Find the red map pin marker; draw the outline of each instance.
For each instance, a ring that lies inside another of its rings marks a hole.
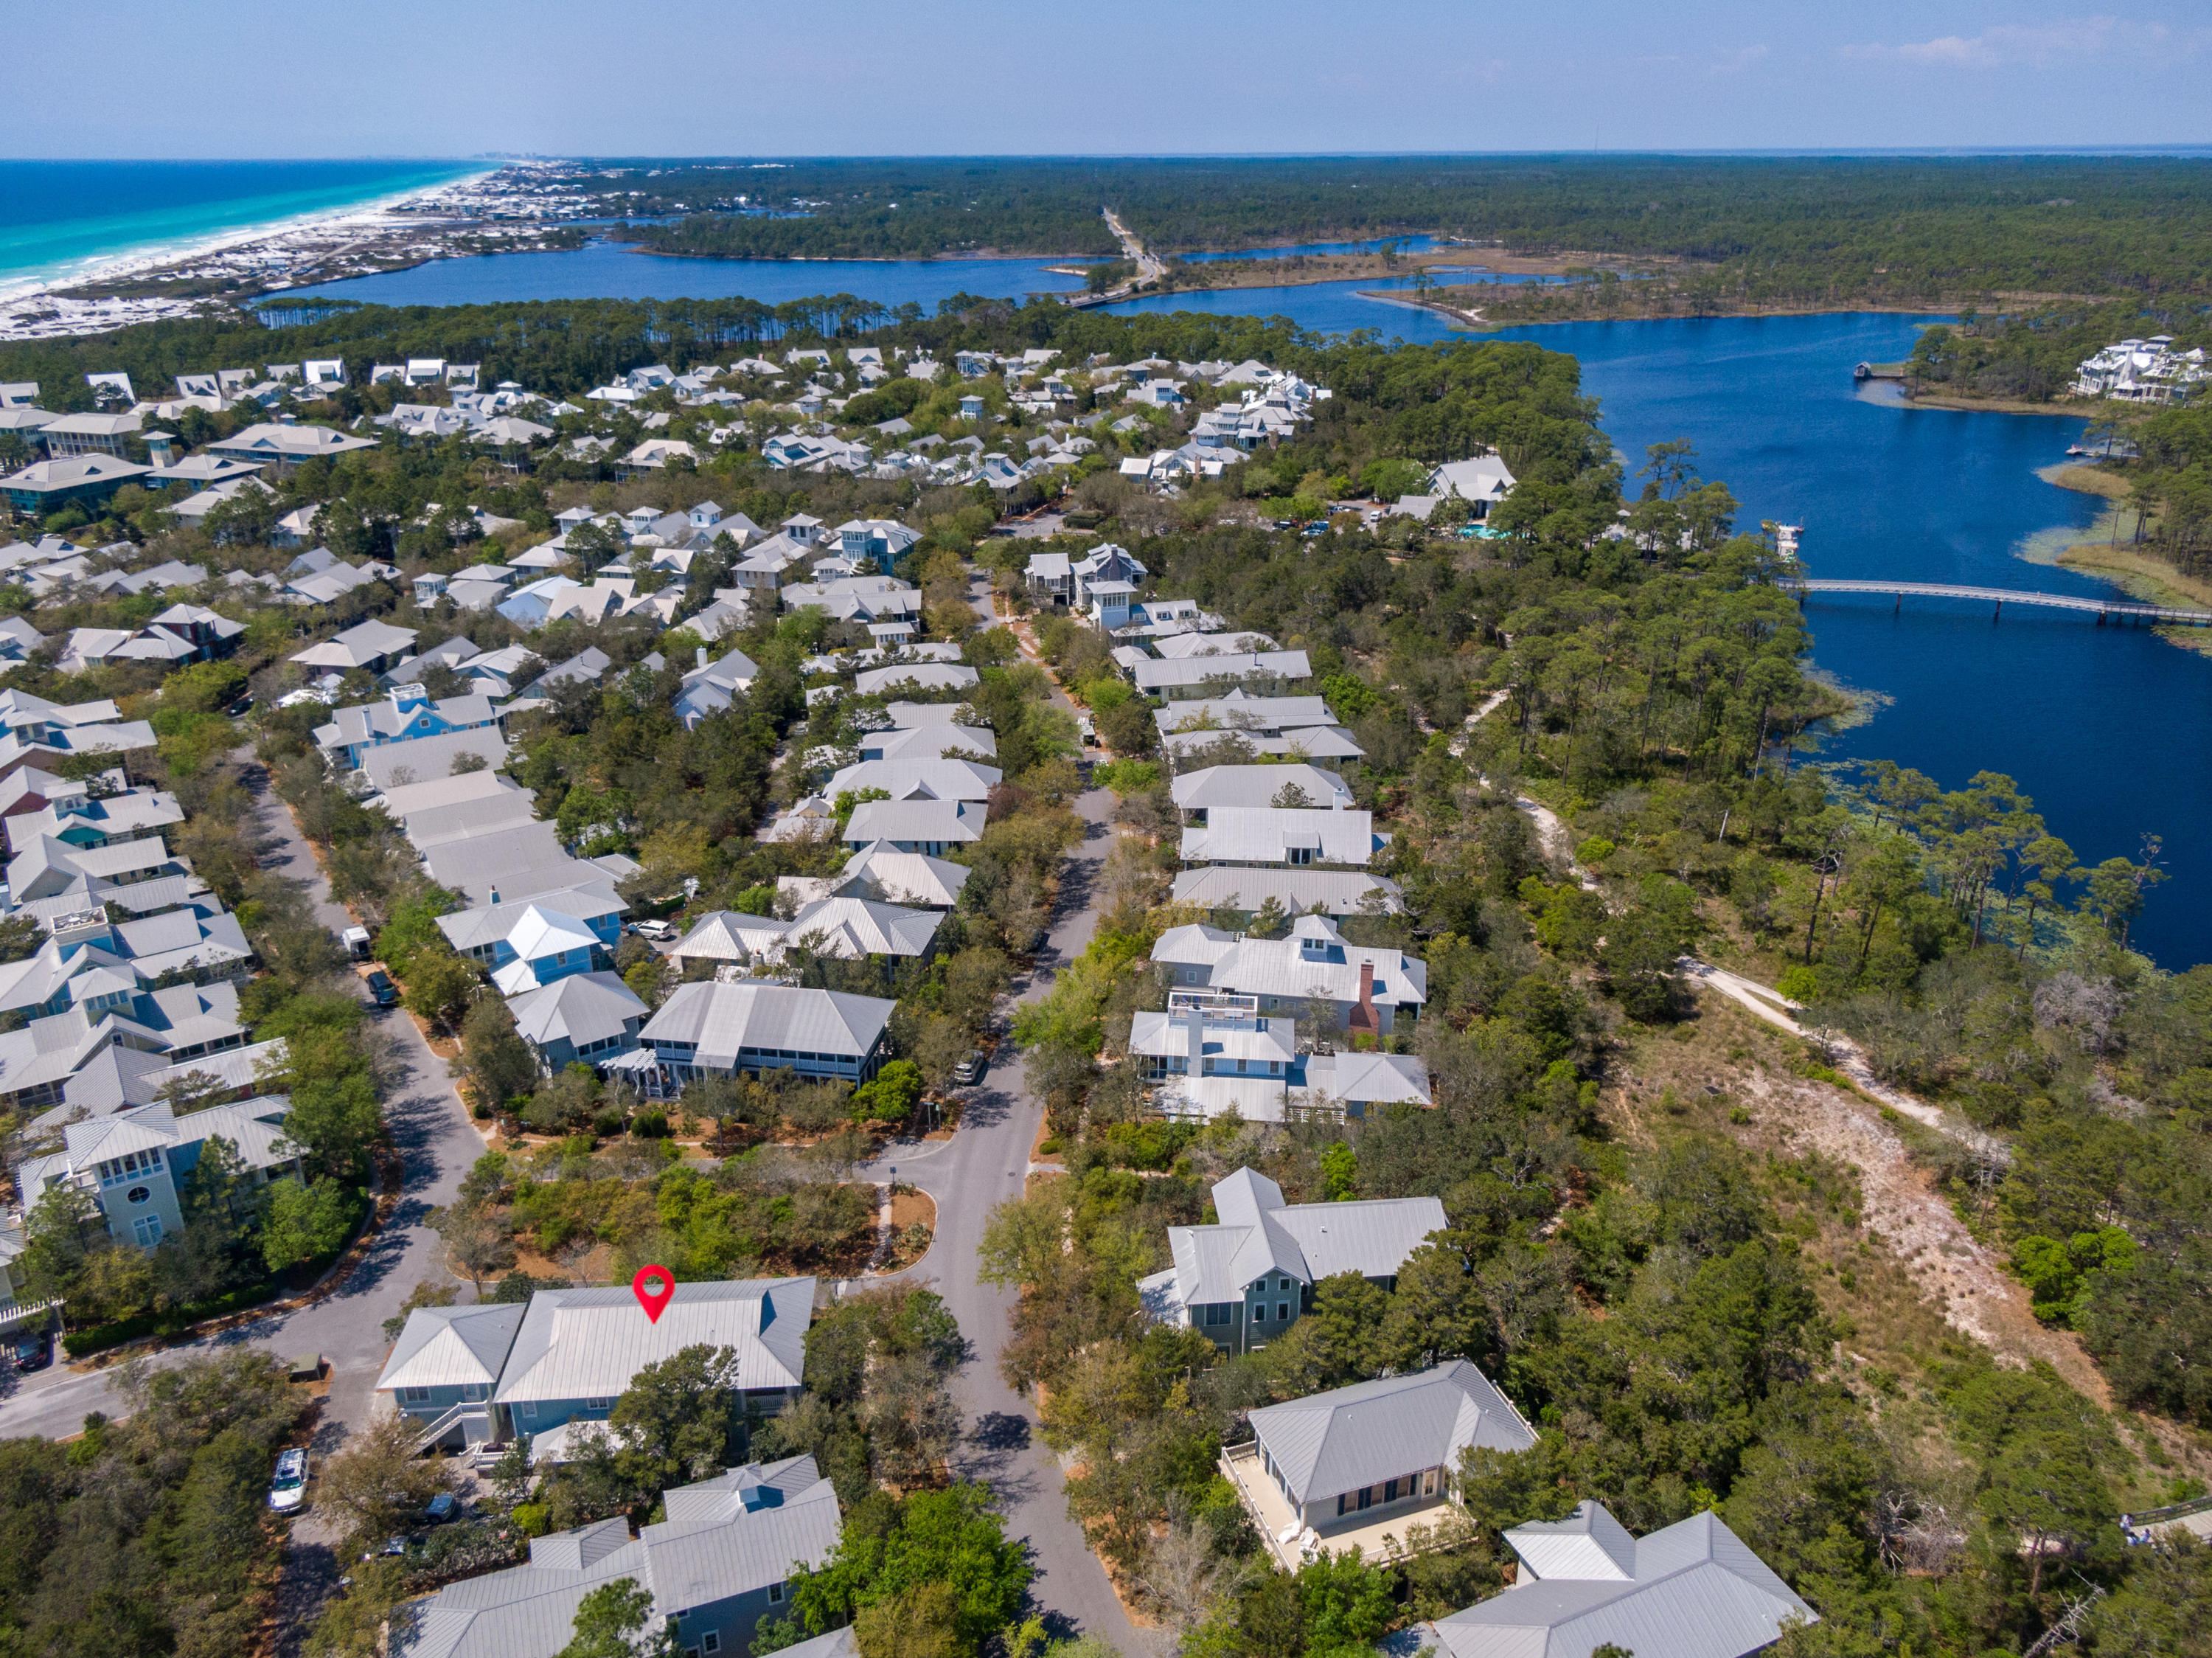
[[[638,1271],[632,1282],[633,1292],[650,1320],[655,1324],[672,1297],[675,1280],[668,1268],[655,1265],[647,1265]]]

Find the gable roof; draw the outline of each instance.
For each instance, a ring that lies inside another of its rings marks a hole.
[[[734,1066],[745,1048],[864,1058],[873,1050],[896,1005],[892,1000],[750,981],[737,983],[700,982],[679,985],[640,1034],[649,1043],[695,1044],[694,1063],[721,1070]]]
[[[1499,1594],[1422,1627],[1449,1658],[1581,1658],[1607,1643],[1633,1650],[1641,1658],[1743,1658],[1776,1642],[1790,1622],[1818,1623],[1818,1615],[1710,1509],[1632,1542],[1602,1505],[1585,1501],[1567,1521],[1523,1525],[1504,1533],[1524,1562],[1520,1581]]]
[[[1534,1447],[1537,1436],[1508,1400],[1475,1367],[1463,1360],[1452,1360],[1426,1371],[1359,1384],[1250,1411],[1250,1423],[1294,1500],[1301,1504],[1399,1478],[1430,1467],[1452,1466],[1468,1446],[1516,1453]]]
[[[1248,1285],[1267,1274],[1281,1274],[1305,1284],[1345,1271],[1371,1277],[1392,1277],[1429,1234],[1449,1226],[1441,1200],[1431,1196],[1315,1204],[1287,1205],[1279,1185],[1248,1167],[1233,1172],[1212,1189],[1218,1224],[1168,1229],[1176,1280],[1176,1299],[1186,1306],[1241,1300]]]

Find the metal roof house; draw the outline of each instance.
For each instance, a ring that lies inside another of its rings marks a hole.
[[[1438,466],[1431,476],[1427,492],[1433,497],[1456,496],[1468,503],[1476,521],[1486,520],[1491,509],[1511,492],[1516,480],[1503,459],[1493,450],[1482,454]]]
[[[1431,1234],[1449,1225],[1441,1201],[1432,1197],[1290,1205],[1276,1182],[1243,1167],[1212,1188],[1218,1224],[1168,1228],[1173,1267],[1139,1282],[1139,1291],[1155,1314],[1200,1330],[1232,1353],[1255,1350],[1286,1331],[1302,1312],[1305,1295],[1322,1278],[1349,1271],[1392,1288],[1406,1259]]]
[[[1504,1533],[1521,1560],[1516,1583],[1492,1598],[1417,1628],[1423,1646],[1433,1644],[1447,1658],[1581,1658],[1605,1643],[1631,1649],[1644,1658],[1744,1658],[1774,1643],[1791,1626],[1819,1622],[1818,1614],[1710,1509],[1636,1540],[1601,1503],[1584,1501],[1565,1521],[1527,1523]]]
[[[416,632],[371,619],[338,634],[331,640],[294,655],[289,660],[307,667],[331,668],[342,673],[357,667],[372,674],[382,673],[412,649]]]
[[[916,798],[863,802],[854,808],[840,838],[855,850],[886,842],[895,850],[936,857],[954,848],[981,839],[987,813],[982,802]]]
[[[603,1066],[617,1055],[635,1049],[641,1024],[650,1016],[650,1009],[611,971],[571,974],[544,987],[511,997],[507,1002],[520,1036],[533,1048],[547,1074],[555,1074],[574,1062]]]
[[[1175,691],[1205,685],[1209,679],[1229,678],[1298,680],[1310,678],[1311,669],[1307,652],[1298,649],[1231,654],[1197,655],[1170,659],[1149,658],[1135,662],[1131,674],[1139,692],[1165,698]]]
[[[63,1129],[64,1149],[22,1162],[15,1173],[27,1207],[52,1186],[72,1184],[93,1192],[111,1238],[149,1249],[185,1228],[177,1179],[196,1167],[207,1140],[217,1137],[229,1142],[258,1182],[266,1182],[277,1169],[298,1173],[300,1151],[285,1141],[283,1126],[290,1105],[289,1096],[272,1095],[176,1116],[169,1103],[160,1102],[70,1124]]]
[[[1294,915],[1318,912],[1338,917],[1365,913],[1392,914],[1402,910],[1402,892],[1396,882],[1364,871],[1279,869],[1225,865],[1208,865],[1179,872],[1173,880],[1172,899],[1176,904],[1192,904],[1211,911],[1240,912],[1248,917],[1261,911],[1271,899],[1285,912]]]
[[[537,1291],[528,1303],[416,1308],[410,1314],[375,1384],[421,1429],[420,1443],[477,1443],[544,1432],[574,1420],[604,1421],[639,1369],[698,1344],[731,1347],[738,1356],[737,1386],[750,1418],[773,1415],[796,1395],[803,1380],[805,1335],[811,1320],[815,1279],[809,1277],[679,1283],[657,1322],[643,1318],[629,1284]]]
[[[937,910],[905,908],[853,894],[819,897],[805,903],[790,919],[717,910],[701,918],[669,953],[673,961],[709,960],[747,965],[779,963],[793,947],[819,955],[850,960],[875,957],[919,958],[932,954],[933,936],[944,917]]]
[[[885,694],[909,686],[923,692],[966,691],[980,684],[980,673],[971,666],[933,662],[912,662],[863,670],[855,676],[854,691],[860,696]]]
[[[1218,765],[1182,773],[1170,785],[1175,805],[1202,824],[1211,808],[1292,808],[1302,795],[1304,808],[1338,810],[1353,807],[1352,792],[1340,775],[1307,764]]]
[[[988,801],[991,789],[1001,781],[1004,773],[998,768],[969,760],[919,757],[915,758],[863,759],[838,770],[820,791],[833,800],[843,794],[880,789],[895,800],[918,798],[977,802]],[[936,734],[948,741],[957,728],[946,727]]]
[[[336,708],[331,722],[316,728],[315,740],[334,766],[349,771],[360,767],[362,755],[372,747],[497,727],[500,716],[488,696],[478,693],[434,700],[418,684],[393,685],[386,701]]]
[[[1188,826],[1181,836],[1180,856],[1187,865],[1227,863],[1301,868],[1316,866],[1364,868],[1389,843],[1391,837],[1373,829],[1372,814],[1365,810],[1220,806],[1208,808],[1204,824]]]
[[[899,851],[881,841],[854,852],[836,875],[826,877],[779,876],[778,891],[802,905],[832,895],[860,898],[913,908],[949,910],[956,905],[971,872],[967,867],[921,854]]]
[[[665,1492],[666,1520],[646,1525],[633,1540],[627,1519],[617,1517],[532,1540],[529,1564],[449,1585],[434,1595],[403,1606],[392,1618],[392,1658],[554,1658],[571,1640],[577,1608],[594,1588],[628,1578],[652,1596],[652,1616],[662,1628],[672,1624],[678,1645],[689,1658],[743,1654],[763,1616],[782,1606],[793,1567],[819,1568],[839,1540],[841,1514],[834,1490],[809,1455],[775,1463],[750,1465]]]
[[[1304,1554],[1322,1549],[1387,1557],[1382,1527],[1401,1545],[1411,1525],[1431,1522],[1452,1499],[1451,1484],[1461,1453],[1472,1447],[1518,1453],[1536,1444],[1536,1435],[1508,1399],[1472,1363],[1455,1359],[1422,1372],[1358,1384],[1251,1411],[1254,1442],[1224,1453],[1221,1465],[1284,1568],[1293,1570]]]
[[[1127,1052],[1152,1090],[1152,1104],[1167,1117],[1209,1120],[1233,1110],[1246,1121],[1277,1121],[1326,1113],[1340,1119],[1364,1118],[1370,1107],[1397,1102],[1427,1105],[1431,1097],[1426,1064],[1414,1056],[1372,1052],[1327,1053],[1299,1051],[1294,1016],[1261,1015],[1253,997],[1180,990],[1170,991],[1167,1010],[1134,1014]]]
[[[641,1038],[678,1088],[702,1076],[793,1070],[801,1076],[860,1082],[872,1076],[884,1057],[887,1027],[896,1003],[881,998],[756,982],[698,982],[680,985],[641,1032]]]
[[[1304,1014],[1316,1003],[1328,1003],[1340,1028],[1379,1035],[1391,1031],[1399,1018],[1416,1018],[1426,1000],[1426,963],[1389,947],[1363,947],[1346,941],[1336,923],[1326,916],[1302,915],[1286,939],[1264,941],[1198,923],[1168,929],[1155,943],[1152,960],[1171,966],[1176,985],[1219,991],[1256,998],[1258,1012]]]

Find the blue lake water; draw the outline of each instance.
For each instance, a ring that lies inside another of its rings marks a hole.
[[[0,162],[0,282],[64,279],[106,259],[189,245],[212,235],[349,207],[442,184],[483,168],[459,163],[413,162]]]
[[[1912,409],[1853,386],[1854,363],[1903,358],[1926,319],[1846,314],[1829,316],[1553,325],[1503,332],[1577,357],[1614,444],[1638,465],[1647,444],[1686,437],[1697,447],[1702,475],[1728,484],[1748,526],[1765,517],[1804,524],[1806,563],[1815,574],[2087,593],[2112,590],[2093,578],[2025,558],[2084,537],[2100,503],[2037,478],[2081,432],[2078,419]],[[2170,881],[2153,893],[2135,940],[2168,966],[2212,959],[2212,771],[2201,762],[2199,734],[2212,728],[2212,663],[2141,630],[2104,626],[2074,613],[2015,609],[1994,621],[1986,607],[1960,602],[1823,596],[1808,603],[1816,664],[1847,685],[1887,699],[1867,723],[1828,739],[1820,758],[1891,757],[1956,789],[1984,768],[2012,774],[2083,863],[2136,853],[2142,833],[2161,834]],[[462,302],[501,298],[746,295],[768,302],[844,290],[891,304],[1073,286],[1033,261],[813,263],[670,261],[608,247],[448,261],[319,290],[390,302]],[[1462,336],[1435,312],[1358,296],[1367,282],[1233,290],[1139,300],[1115,311],[1280,315],[1313,330],[1426,341]]]
[[[326,296],[380,304],[457,304],[592,298],[648,299],[749,297],[769,305],[817,296],[848,293],[895,306],[914,301],[933,311],[939,302],[963,292],[990,297],[1079,290],[1085,279],[1050,271],[1056,260],[729,260],[666,257],[640,253],[624,244],[595,242],[579,250],[489,255],[432,261],[412,268],[289,290],[286,297]]]

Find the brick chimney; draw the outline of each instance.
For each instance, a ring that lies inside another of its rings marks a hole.
[[[1352,1033],[1363,1033],[1380,1039],[1379,1015],[1373,1001],[1374,970],[1372,961],[1363,960],[1361,966],[1358,1002],[1348,1015],[1347,1028]]]

